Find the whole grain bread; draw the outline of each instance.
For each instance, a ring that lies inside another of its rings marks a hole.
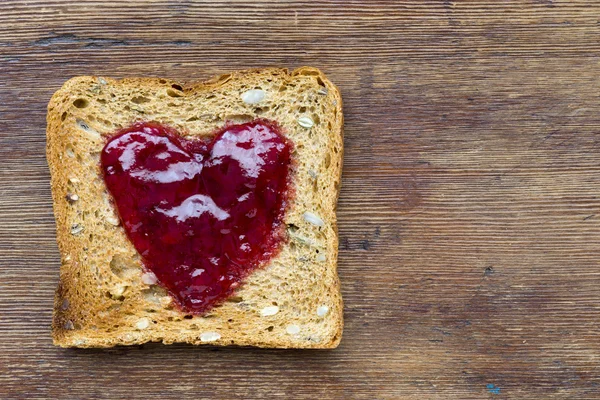
[[[338,241],[335,210],[339,191],[343,148],[342,133],[343,117],[339,90],[316,68],[302,67],[290,73],[284,69],[267,69],[240,71],[220,76],[206,82],[183,84],[160,78],[131,78],[119,80],[88,76],[73,78],[54,94],[48,106],[47,127],[47,153],[57,227],[57,241],[61,255],[60,280],[56,293],[52,331],[55,345],[66,347],[107,347],[158,341],[168,344],[177,342],[286,348],[335,348],[340,342],[343,324],[343,309],[337,270]],[[155,121],[174,127],[188,138],[206,136],[228,122],[246,122],[256,118],[276,120],[295,147],[294,197],[285,216],[288,238],[279,254],[265,267],[254,271],[227,301],[201,316],[187,315],[174,306],[171,296],[159,285],[144,278],[141,259],[123,229],[101,174],[99,156],[108,136],[139,121]]]

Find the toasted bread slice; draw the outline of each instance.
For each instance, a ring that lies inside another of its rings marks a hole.
[[[48,106],[47,127],[47,153],[57,227],[57,240],[61,256],[60,281],[56,293],[52,331],[55,345],[66,347],[107,347],[151,342],[226,345],[244,345],[279,348],[335,348],[340,342],[343,324],[343,308],[337,271],[338,240],[335,214],[340,182],[343,150],[342,129],[343,121],[341,97],[336,87],[317,69],[304,67],[290,73],[284,69],[265,69],[234,72],[205,82],[181,85],[167,79],[149,78],[114,79],[86,76],[73,78],[54,94]],[[140,121],[155,121],[173,127],[190,138],[207,136],[227,122],[245,122],[262,117],[278,122],[286,136],[294,143],[295,171],[292,178],[294,195],[284,218],[288,235],[280,252],[265,267],[255,270],[227,301],[202,315],[187,315],[177,307],[166,289],[143,278],[142,260],[127,237],[105,185],[99,162],[99,156],[108,138],[117,131]]]

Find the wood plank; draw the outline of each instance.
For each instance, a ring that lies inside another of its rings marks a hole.
[[[600,156],[600,73],[600,4],[592,1],[333,1],[111,1],[5,0],[0,3],[0,335],[0,398],[10,399],[85,398],[288,398],[365,399],[598,398],[600,394]],[[340,250],[339,267],[346,307],[343,344],[335,351],[290,351],[150,345],[108,350],[65,350],[52,347],[49,332],[52,302],[59,267],[45,154],[45,107],[51,95],[68,77],[83,74],[114,76],[164,76],[182,81],[201,79],[241,67],[314,65],[324,70],[343,92],[345,117],[345,162],[339,209]]]

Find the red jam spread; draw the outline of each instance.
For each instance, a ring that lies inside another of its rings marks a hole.
[[[244,124],[224,126],[210,141],[186,140],[171,128],[155,123],[140,123],[119,132],[109,139],[102,152],[101,163],[106,184],[113,197],[126,233],[143,259],[145,267],[156,275],[160,284],[170,292],[184,312],[200,314],[226,299],[249,273],[262,265],[277,253],[284,236],[282,221],[287,204],[292,145],[282,134],[276,123],[266,120],[256,120]]]

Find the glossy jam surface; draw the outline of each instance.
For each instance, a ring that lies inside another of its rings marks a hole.
[[[291,160],[291,145],[284,137],[275,123],[265,120],[257,120],[244,124],[227,126],[216,133],[212,141],[188,141],[169,128],[155,123],[137,124],[112,136],[104,148],[100,159],[106,184],[115,202],[122,222],[128,236],[143,259],[145,267],[156,275],[160,284],[167,289],[178,302],[181,309],[187,313],[201,314],[228,297],[247,275],[276,254],[283,239],[282,219],[287,205],[288,193],[288,178]]]

